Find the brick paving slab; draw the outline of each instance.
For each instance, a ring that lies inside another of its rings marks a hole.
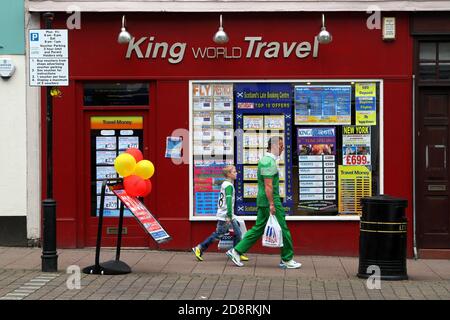
[[[242,288],[241,293],[239,297],[240,300],[251,300],[254,298],[257,282],[257,280],[252,278],[253,279],[245,279]]]
[[[0,256],[0,268],[4,268],[8,265],[27,258],[29,254],[32,254],[37,252],[38,251],[32,248],[8,248],[8,249],[1,253]]]
[[[134,265],[132,270],[136,272],[158,273],[162,271],[167,264],[175,255],[175,253],[169,252],[153,252],[150,254],[148,254],[141,259],[138,263]]]
[[[258,279],[257,285],[255,291],[255,299],[258,300],[264,300],[268,298],[269,294],[269,292],[268,292],[270,287],[271,279]]]
[[[219,300],[224,299],[225,296],[227,292],[229,283],[230,283],[230,278],[226,277],[228,278],[219,278],[215,285],[210,298],[212,300]]]
[[[428,266],[444,280],[450,280],[450,260],[423,260],[424,263]]]
[[[340,260],[333,257],[317,257],[315,256],[312,258],[317,277],[324,279],[344,279],[348,278],[347,273],[344,268]]]
[[[202,285],[197,293],[197,299],[207,299],[211,296],[215,286],[219,278],[219,277],[216,276],[214,277],[209,276],[211,277],[206,278]]]
[[[42,253],[38,251],[32,251],[30,252],[26,252],[26,254],[22,256],[20,256],[20,259],[15,260],[8,264],[3,266],[6,269],[29,269],[31,270],[36,269],[40,269],[41,267],[41,257]]]
[[[228,286],[226,294],[224,298],[226,300],[236,300],[239,298],[242,288],[244,281],[243,279],[232,279]]]
[[[244,263],[244,267],[238,267],[227,257],[226,257],[224,253],[224,257],[226,258],[226,264],[225,268],[223,272],[223,275],[234,276],[234,275],[245,276],[254,276],[255,274],[255,268],[258,262],[258,260],[259,256],[253,255],[249,255],[249,261]]]
[[[410,280],[429,280],[442,279],[440,275],[427,264],[425,260],[408,260],[407,263],[407,270],[409,277]]]
[[[224,256],[214,255],[204,256],[205,261],[197,262],[192,272],[194,274],[223,274],[225,267],[224,260],[227,258]]]
[[[167,273],[172,273],[191,274],[192,271],[196,266],[198,262],[194,261],[191,254],[183,252],[184,253],[178,253],[173,256],[164,267],[164,272]]]

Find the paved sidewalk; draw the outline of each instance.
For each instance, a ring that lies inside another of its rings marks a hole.
[[[357,278],[358,257],[295,256],[296,260],[302,263],[302,268],[294,270],[285,270],[278,267],[279,255],[257,254],[249,254],[250,261],[241,268],[235,266],[226,257],[224,253],[208,252],[204,255],[205,261],[199,263],[191,252],[137,250],[123,249],[120,259],[132,267],[133,273],[126,275],[111,276],[105,275],[81,275],[80,289],[69,289],[70,285],[76,284],[67,272],[68,266],[77,266],[81,269],[94,263],[95,249],[60,249],[58,263],[59,269],[58,273],[41,273],[41,248],[12,248],[0,247],[0,299],[5,300],[38,299],[50,300],[57,299],[95,300],[99,299],[173,300],[236,300],[240,299],[249,300],[303,300],[330,299],[334,300],[403,299],[441,299],[450,300],[450,260],[408,260],[408,269],[409,281],[381,281],[381,289],[369,289],[366,280]],[[114,258],[116,250],[102,249],[101,263]]]

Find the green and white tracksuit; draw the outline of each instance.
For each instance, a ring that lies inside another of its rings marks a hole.
[[[228,232],[230,225],[226,220],[229,218],[234,231],[233,245],[236,245],[241,239],[241,233],[239,224],[234,213],[235,192],[233,183],[227,180],[222,183],[218,201],[217,218],[217,226],[215,231],[206,239],[200,244],[199,244],[201,252],[206,251],[211,244],[216,241],[219,240]]]
[[[230,181],[226,180],[222,183],[218,201],[217,218],[219,220],[225,221],[228,217],[231,221],[231,219],[235,218],[234,213],[234,206],[235,199],[234,185]]]
[[[263,235],[266,224],[270,215],[270,205],[267,197],[265,191],[264,179],[268,178],[272,179],[273,191],[273,200],[276,211],[275,215],[282,230],[283,238],[283,246],[281,249],[281,259],[286,262],[292,259],[294,254],[291,235],[286,223],[284,210],[282,206],[281,199],[279,193],[279,177],[278,168],[276,162],[276,156],[268,152],[258,163],[257,177],[258,181],[257,207],[258,207],[256,223],[245,235],[235,248],[238,253],[243,254],[247,252],[253,245]]]

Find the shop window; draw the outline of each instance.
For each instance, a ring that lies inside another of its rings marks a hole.
[[[221,170],[226,164],[235,164],[239,173],[235,184],[236,196],[235,213],[242,216],[256,216],[257,174],[257,162],[266,152],[268,139],[272,136],[280,136],[284,139],[285,149],[278,160],[279,174],[279,190],[288,219],[299,217],[358,217],[361,213],[360,198],[381,193],[379,140],[380,134],[380,81],[257,82],[192,82],[190,90],[192,95],[191,106],[192,158],[191,165],[191,218],[201,220],[215,217],[220,186],[224,179]]]
[[[83,98],[84,106],[149,106],[149,83],[112,82],[104,83],[93,82],[91,83],[85,83],[83,89]]]
[[[419,75],[421,80],[450,80],[450,42],[420,42],[419,45]]]

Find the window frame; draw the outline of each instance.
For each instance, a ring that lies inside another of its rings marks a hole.
[[[193,106],[192,104],[193,98],[192,94],[193,84],[200,83],[233,83],[296,83],[303,82],[326,83],[333,82],[337,83],[358,82],[375,82],[379,84],[379,95],[380,99],[379,104],[379,129],[379,152],[380,156],[379,163],[379,190],[380,194],[384,194],[384,131],[383,127],[384,121],[383,117],[384,105],[384,83],[383,79],[348,78],[346,79],[327,79],[322,78],[318,79],[278,79],[274,80],[260,79],[241,79],[227,80],[207,79],[189,80],[189,169],[189,221],[217,221],[216,216],[203,217],[194,215],[194,178],[193,154],[193,121],[192,117],[193,111]],[[286,215],[286,221],[360,221],[360,215],[338,216],[296,216]],[[256,221],[256,216],[244,216],[238,216],[246,221]]]

